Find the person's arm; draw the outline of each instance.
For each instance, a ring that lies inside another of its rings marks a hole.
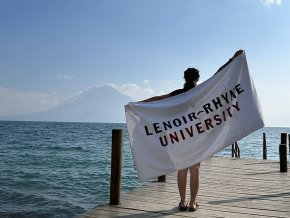
[[[224,68],[231,62],[241,54],[243,53],[243,50],[240,50],[236,51],[236,52],[233,56],[233,57],[229,59],[226,63],[219,68],[215,74],[222,70]]]
[[[166,95],[156,96],[152,97],[148,99],[146,99],[140,102],[149,102],[156,101],[167,98],[171,97],[171,95],[169,94],[164,94]]]

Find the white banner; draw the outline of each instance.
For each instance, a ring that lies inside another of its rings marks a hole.
[[[140,179],[142,181],[157,177],[177,170],[186,168],[202,161],[240,139],[257,130],[264,126],[260,105],[253,82],[249,74],[245,53],[242,53],[223,69],[209,79],[185,93],[161,100],[153,102],[131,102],[125,106],[126,119],[134,162]]]

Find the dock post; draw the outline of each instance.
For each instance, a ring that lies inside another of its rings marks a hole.
[[[240,150],[237,142],[236,142],[232,144],[232,157],[239,158],[240,158]]]
[[[267,134],[263,133],[263,159],[267,159],[267,150],[266,139],[266,135]]]
[[[281,133],[281,144],[285,144],[286,146],[287,142],[287,133]]]
[[[121,180],[122,160],[122,151],[123,131],[120,129],[113,129],[112,132],[112,141],[111,162],[111,171],[110,192],[110,205],[118,205],[120,204],[120,200]]]
[[[290,134],[288,134],[288,138],[289,150],[289,156],[290,154]]]
[[[281,133],[281,144],[279,146],[280,165],[280,172],[287,172],[287,133]]]
[[[235,142],[235,149],[237,150],[238,158],[240,158],[240,150],[237,142]]]
[[[166,182],[166,175],[163,175],[161,176],[158,177],[158,182]]]

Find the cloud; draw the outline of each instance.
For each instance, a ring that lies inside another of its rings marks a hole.
[[[0,115],[5,116],[5,115],[22,114],[35,112],[48,110],[57,106],[68,98],[57,93],[53,93],[31,92],[24,92],[10,89],[0,86]]]
[[[260,3],[261,1],[263,5],[269,8],[273,5],[281,6],[282,4],[282,0],[260,0]]]
[[[132,83],[118,85],[113,83],[110,83],[109,86],[115,89],[121,93],[130,97],[134,100],[141,100],[157,94],[158,93],[149,86],[149,81],[144,81],[142,85],[140,86],[136,84]]]
[[[166,81],[153,85],[156,87],[161,87],[161,89],[157,90],[152,88],[151,81],[145,79],[140,85],[135,83],[120,84],[110,83],[108,85],[115,89],[121,93],[130,97],[134,100],[138,101],[141,100],[154,96],[166,94],[171,92],[179,87],[180,89],[180,84],[175,80]]]
[[[145,79],[143,82],[144,85],[146,85],[150,84],[150,81]]]
[[[58,74],[58,78],[60,79],[69,80],[74,79],[77,77],[70,75],[62,74]]]

